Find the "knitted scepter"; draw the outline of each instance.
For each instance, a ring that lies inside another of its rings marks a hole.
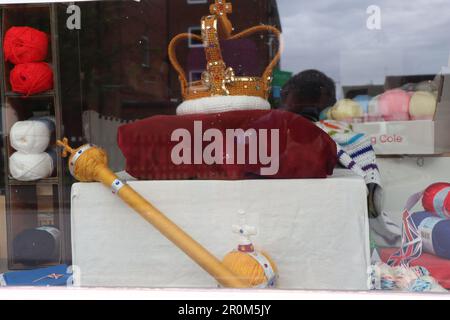
[[[178,247],[201,267],[218,281],[222,286],[232,288],[248,288],[249,286],[230,271],[215,257],[191,237],[146,200],[133,189],[121,181],[108,167],[108,161],[106,151],[92,145],[84,145],[75,150],[69,147],[67,137],[62,141],[58,140],[57,144],[64,148],[62,156],[67,157],[69,152],[71,154],[69,158],[69,168],[72,175],[78,180],[82,182],[99,182],[112,189],[113,193],[117,194],[122,200],[136,211],[168,239]]]

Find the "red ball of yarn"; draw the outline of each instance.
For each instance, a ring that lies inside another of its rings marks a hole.
[[[48,45],[49,41],[46,33],[30,27],[11,27],[5,34],[4,42],[3,45],[5,60],[16,64],[34,62],[42,61],[46,58],[48,50]]]
[[[14,92],[23,94],[27,96],[47,91],[53,89],[53,71],[47,63],[41,62],[32,62],[34,63],[19,64],[14,67],[11,71],[10,76],[10,81],[12,88]]]
[[[450,183],[437,183],[428,187],[425,192],[423,196],[422,203],[425,210],[431,213],[433,213],[442,218],[446,219],[450,219]]]

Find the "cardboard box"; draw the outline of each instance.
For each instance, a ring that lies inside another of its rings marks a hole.
[[[375,152],[379,155],[433,155],[445,153],[450,151],[450,74],[439,75],[439,89],[437,109],[434,120],[406,121],[354,123],[353,126],[355,131],[370,134],[374,146]]]

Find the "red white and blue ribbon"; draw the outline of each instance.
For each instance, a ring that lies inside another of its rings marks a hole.
[[[69,163],[69,170],[72,176],[75,176],[74,172],[75,170],[75,165],[77,161],[83,153],[84,153],[95,146],[91,144],[87,144],[79,148],[79,149],[73,156],[70,162]]]
[[[256,287],[256,288],[261,289],[268,288],[272,288],[275,286],[277,277],[275,272],[271,265],[270,261],[266,258],[263,254],[255,252],[250,252],[252,253],[246,253],[250,256],[259,264],[264,271],[265,276],[267,280],[266,282]]]
[[[113,194],[118,194],[121,189],[125,186],[125,183],[120,180],[121,179],[115,179],[111,185],[111,189]]]
[[[401,248],[389,258],[388,265],[393,266],[402,266],[409,267],[410,263],[415,260],[419,258],[422,254],[423,245],[422,244],[422,239],[418,228],[415,224],[412,218],[412,210],[417,203],[422,199],[424,192],[420,192],[410,197],[406,205],[403,215],[402,222],[403,220],[402,243]]]

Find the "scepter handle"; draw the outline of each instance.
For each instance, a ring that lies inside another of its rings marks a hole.
[[[122,184],[118,190],[113,185],[120,179],[108,168],[103,166],[98,168],[97,175],[99,181],[109,188],[112,188],[123,201],[141,215],[144,219],[150,223],[163,235],[180,249],[201,267],[218,281],[222,286],[230,288],[248,288],[248,285],[225,267],[219,260],[162,213],[127,184]]]

